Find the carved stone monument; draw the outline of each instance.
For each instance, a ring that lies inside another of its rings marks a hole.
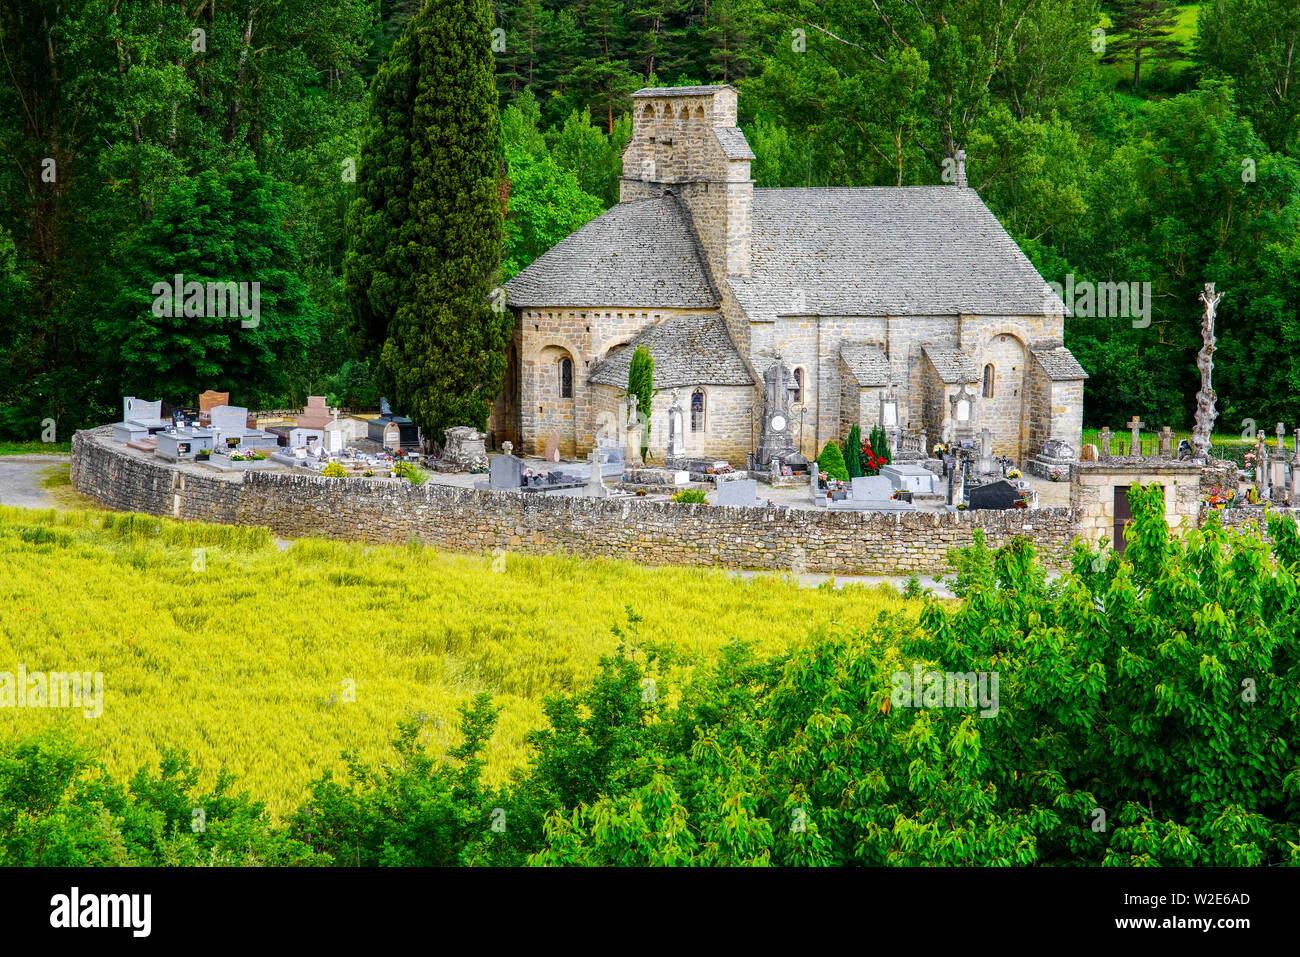
[[[669,468],[674,467],[674,462],[686,456],[684,425],[684,411],[680,403],[678,390],[674,389],[671,392],[671,402],[668,412],[668,439],[666,455]]]
[[[1205,460],[1209,457],[1210,439],[1217,414],[1215,407],[1216,394],[1212,386],[1213,356],[1215,349],[1214,322],[1217,307],[1223,294],[1215,293],[1215,283],[1206,283],[1199,298],[1204,306],[1202,325],[1203,344],[1197,359],[1197,366],[1201,373],[1201,387],[1197,394],[1197,406],[1194,429],[1190,438],[1197,459]]]
[[[627,397],[627,407],[628,417],[626,422],[625,447],[625,463],[628,468],[640,467],[643,463],[641,454],[642,436],[642,427],[637,408],[639,399],[634,394]]]
[[[779,471],[780,465],[786,458],[798,454],[792,440],[789,405],[790,397],[789,374],[779,353],[764,375],[765,391],[761,436],[756,461],[758,468],[764,470],[775,469]]]
[[[443,453],[438,462],[439,471],[453,471],[484,470],[488,468],[488,460],[485,444],[486,434],[467,426],[457,426],[445,430],[445,443]]]

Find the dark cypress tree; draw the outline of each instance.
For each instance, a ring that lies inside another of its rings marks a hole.
[[[362,143],[357,195],[349,211],[349,248],[345,263],[345,291],[352,313],[351,342],[361,357],[378,356],[376,381],[393,398],[394,408],[412,418],[432,441],[441,441],[443,429],[457,424],[484,428],[503,375],[512,319],[499,294],[494,296],[502,239],[502,153],[491,41],[492,17],[488,0],[443,0],[425,5],[396,44],[374,80],[369,122]]]
[[[850,479],[863,476],[863,465],[861,453],[862,440],[859,426],[855,423],[850,429],[843,452],[843,456],[847,473]]]

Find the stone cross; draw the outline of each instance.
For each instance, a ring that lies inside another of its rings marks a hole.
[[[1159,456],[1163,458],[1167,458],[1171,457],[1172,441],[1172,429],[1168,426],[1164,426],[1159,433]]]
[[[1268,480],[1267,458],[1267,451],[1264,432],[1260,431],[1256,437],[1255,483],[1262,496]]]
[[[1276,425],[1275,432],[1277,439],[1277,457],[1281,458],[1285,458],[1285,444],[1284,440],[1285,432],[1285,428],[1283,423],[1279,422]]]
[[[1131,436],[1130,455],[1141,456],[1141,429],[1145,427],[1145,423],[1140,420],[1135,414],[1126,426],[1130,431]]]
[[[1111,443],[1113,435],[1108,427],[1103,427],[1099,434],[1099,455],[1102,460],[1109,460],[1111,457]]]

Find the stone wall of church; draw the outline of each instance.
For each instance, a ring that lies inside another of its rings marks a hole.
[[[1057,438],[1069,444],[1077,455],[1081,449],[1083,398],[1084,383],[1080,381],[1053,381],[1036,361],[1031,376],[1031,401],[1029,413],[1029,431],[1027,455],[1035,455],[1049,438]]]
[[[524,454],[542,454],[551,431],[559,433],[561,455],[582,458],[594,445],[598,423],[591,388],[586,380],[593,365],[615,348],[625,345],[641,331],[676,310],[592,309],[525,310],[518,315],[517,337],[520,373],[520,429]],[[573,399],[563,399],[560,389],[559,360],[566,355],[574,361]]]

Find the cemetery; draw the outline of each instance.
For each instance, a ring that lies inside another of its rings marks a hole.
[[[856,425],[812,462],[797,451],[790,428],[791,377],[779,357],[766,371],[760,434],[745,462],[688,456],[682,444],[686,414],[675,391],[667,415],[667,455],[659,462],[645,458],[649,425],[629,393],[615,429],[607,429],[583,459],[562,458],[559,433],[553,429],[540,456],[519,456],[510,440],[490,449],[491,435],[468,426],[449,428],[435,451],[413,422],[382,401],[377,413],[345,414],[313,395],[303,410],[260,413],[229,404],[229,393],[203,392],[194,406],[164,407],[164,401],[124,397],[122,421],[75,435],[71,478],[77,490],[114,508],[209,521],[263,525],[283,536],[317,535],[385,542],[419,539],[459,550],[516,549],[636,558],[649,562],[868,574],[944,570],[949,549],[969,543],[978,528],[994,547],[1020,534],[1034,542],[1047,564],[1060,563],[1076,537],[1122,550],[1132,485],[1160,485],[1168,525],[1197,524],[1219,512],[1238,525],[1270,508],[1300,508],[1300,446],[1279,422],[1272,448],[1261,431],[1244,470],[1209,454],[1210,415],[1199,415],[1197,431],[1175,449],[1168,426],[1147,442],[1140,416],[1127,421],[1128,441],[1103,428],[1097,442],[1076,450],[1060,440],[1045,443],[1030,462],[997,455],[994,428],[975,428],[966,398],[952,401],[954,420],[965,424],[931,445],[925,435],[908,439],[886,397],[865,441]],[[1212,354],[1215,293],[1206,285],[1203,353]],[[1212,362],[1206,361],[1202,394],[1210,395]]]

